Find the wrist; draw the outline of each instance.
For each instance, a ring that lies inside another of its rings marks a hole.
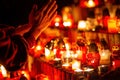
[[[34,29],[31,33],[31,35],[33,35],[35,39],[36,40],[39,36],[41,34],[41,30],[39,29]]]

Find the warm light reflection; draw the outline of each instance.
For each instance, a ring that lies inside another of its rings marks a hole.
[[[77,72],[82,72],[84,70],[80,69],[77,69],[73,71]]]
[[[62,66],[66,68],[67,68],[71,65],[68,63],[64,63]]]
[[[83,71],[88,72],[95,70],[92,68],[87,68]]]
[[[57,61],[62,60],[60,58],[56,58],[53,60]]]

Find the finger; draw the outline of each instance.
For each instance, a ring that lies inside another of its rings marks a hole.
[[[43,11],[43,12],[47,10],[49,5],[50,5],[51,1],[52,0],[48,0],[50,1],[45,5],[42,7],[41,11]]]
[[[53,16],[50,18],[49,19],[46,15],[46,19],[45,17],[44,19],[41,23],[45,25],[45,26],[39,28],[43,29],[41,28],[45,29],[45,27],[48,27],[55,17],[56,17],[57,13],[56,11]]]
[[[30,15],[35,15],[35,13],[37,10],[37,6],[38,5],[34,4],[30,13]]]
[[[57,14],[57,10],[56,13],[55,11],[53,15],[50,16],[52,17],[50,17],[47,15],[43,18],[41,22],[38,23],[44,23],[48,22],[51,23],[51,22],[55,17]]]
[[[49,12],[48,16],[49,14],[49,18],[50,18],[54,15],[55,11],[56,13],[57,5],[50,11],[52,12]]]
[[[36,15],[35,20],[38,21],[42,20],[44,18],[44,14],[43,13],[39,11],[39,12],[36,13]]]
[[[45,5],[43,9],[36,12],[36,20],[40,19],[40,20],[45,16],[49,14],[54,7],[55,5],[56,7],[55,3],[56,5],[56,1],[52,2],[52,5],[49,9],[49,5],[51,5],[51,1],[49,1],[49,2],[46,7]],[[57,9],[57,7],[54,8]],[[53,11],[55,11],[54,9]],[[46,14],[46,12],[47,12],[47,13]]]
[[[57,15],[57,10],[50,18],[51,21],[53,21]]]
[[[46,14],[49,14],[54,7],[56,6],[56,1],[54,1],[53,3],[52,1],[52,5],[51,3],[48,9]]]

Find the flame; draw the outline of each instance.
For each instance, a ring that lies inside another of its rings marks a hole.
[[[77,60],[73,61],[72,65],[72,69],[75,70],[80,69],[80,61],[75,61]]]
[[[36,50],[41,50],[43,48],[39,45],[37,45],[36,48]]]
[[[88,7],[95,7],[95,2],[93,0],[89,0],[87,4]]]
[[[45,49],[45,55],[47,58],[50,54],[50,50],[46,48]]]
[[[7,71],[3,65],[0,66],[3,77],[7,77]]]
[[[24,74],[25,77],[29,80],[30,80],[30,76],[28,72],[23,70],[21,73]]]
[[[86,22],[84,21],[79,21],[78,24],[78,29],[85,29],[87,26]]]
[[[71,26],[72,25],[72,21],[68,20],[69,21],[64,21],[63,24],[66,28],[66,26]]]

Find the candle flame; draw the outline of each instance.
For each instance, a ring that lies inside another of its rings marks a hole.
[[[28,72],[23,70],[21,73],[24,74],[25,77],[29,80],[30,80],[30,76]]]
[[[46,48],[45,49],[45,55],[47,58],[50,54],[50,50]]]
[[[7,77],[7,71],[3,65],[0,66],[3,77]]]
[[[37,45],[36,48],[36,50],[41,50],[42,49],[40,45]]]
[[[72,65],[72,69],[75,70],[80,69],[80,62],[78,61],[74,61]]]

